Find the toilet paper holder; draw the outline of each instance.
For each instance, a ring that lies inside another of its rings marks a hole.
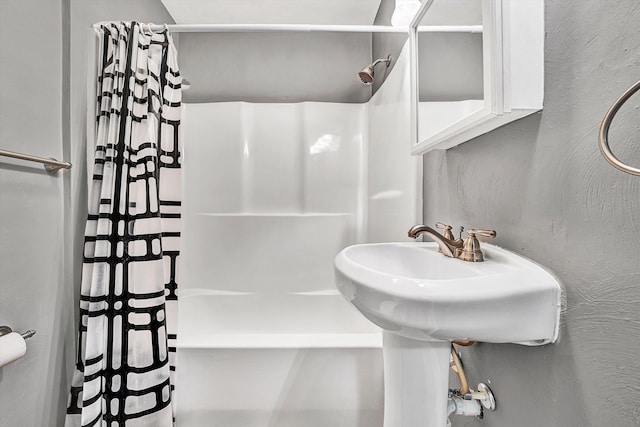
[[[13,331],[10,327],[6,326],[0,326],[0,337],[7,334],[12,333]],[[27,339],[32,337],[36,334],[36,330],[28,330],[21,334],[20,335],[25,339]]]

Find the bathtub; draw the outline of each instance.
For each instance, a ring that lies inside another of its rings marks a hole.
[[[177,422],[179,427],[381,427],[383,405],[383,391],[381,339],[380,331],[365,320],[336,293],[265,295],[192,290],[181,296],[181,332],[178,339],[178,406]]]
[[[381,335],[380,330],[364,318],[335,291],[263,295],[265,294],[241,293],[232,294],[223,291],[191,290],[180,295],[181,301],[180,310],[185,313],[179,318],[182,323],[179,344],[180,349],[207,349],[211,348],[228,349],[275,348],[381,348]]]

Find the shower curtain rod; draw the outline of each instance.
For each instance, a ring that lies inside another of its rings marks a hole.
[[[174,24],[156,25],[149,25],[150,30],[156,32],[161,31],[166,28],[170,31],[175,33],[184,32],[295,32],[342,32],[365,33],[409,33],[409,27],[378,26],[374,25],[317,25],[295,24]],[[482,33],[483,29],[482,25],[469,25],[465,26],[422,26],[418,27],[418,32],[444,33]],[[95,24],[94,28],[98,28],[100,24]]]

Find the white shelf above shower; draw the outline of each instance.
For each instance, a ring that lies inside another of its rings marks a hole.
[[[347,25],[369,25],[373,24],[380,5],[380,0],[222,0],[161,0],[164,5],[177,24],[210,23],[208,24],[322,24]]]

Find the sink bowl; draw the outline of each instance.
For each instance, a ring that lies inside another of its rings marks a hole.
[[[529,345],[541,345],[557,340],[561,300],[561,290],[558,280],[548,271],[534,262],[499,247],[483,243],[485,261],[473,263],[447,257],[439,253],[437,243],[420,243],[392,243],[356,245],[348,247],[337,255],[335,262],[337,288],[365,317],[385,330],[416,340],[469,340],[497,343],[517,343]]]
[[[493,245],[483,243],[484,262],[473,263],[447,257],[439,253],[437,243],[423,243],[391,243],[355,245],[344,249],[335,257],[336,285],[341,294],[369,320],[383,329],[383,342],[385,393],[384,427],[443,427],[447,421],[447,399],[451,340],[469,340],[496,343],[515,343],[540,346],[557,340],[561,305],[561,287],[555,276],[534,262]]]

